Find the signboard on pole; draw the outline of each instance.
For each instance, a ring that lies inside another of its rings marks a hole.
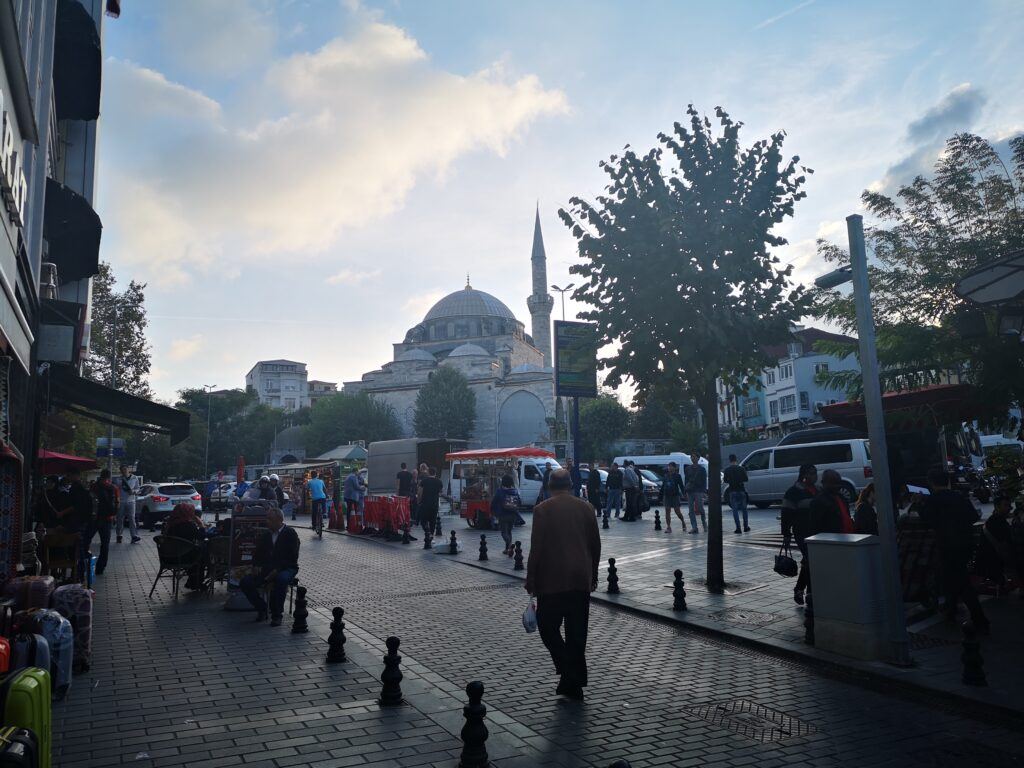
[[[555,320],[554,328],[555,396],[597,398],[597,356],[598,338],[596,326],[590,323]]]
[[[117,437],[112,440],[108,438],[96,438],[96,454],[97,458],[109,458],[107,457],[122,458],[125,456],[125,440]]]
[[[231,518],[231,540],[229,566],[229,586],[236,587],[244,576],[253,572],[256,546],[259,536],[267,527],[266,519],[267,507],[260,504],[238,504],[233,511]]]

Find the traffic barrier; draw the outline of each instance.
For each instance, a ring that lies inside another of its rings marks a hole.
[[[400,669],[401,657],[397,652],[400,645],[400,639],[395,636],[391,636],[386,639],[387,654],[383,657],[384,669],[381,676],[382,686],[379,702],[380,706],[397,706],[403,704],[404,700],[401,688],[401,683],[403,675]]]

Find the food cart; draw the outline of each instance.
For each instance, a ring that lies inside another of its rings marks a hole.
[[[500,484],[503,476],[507,474],[513,476],[517,489],[522,485],[526,463],[533,469],[537,460],[554,460],[554,454],[548,450],[527,446],[522,447],[460,451],[448,453],[445,457],[450,466],[449,494],[453,507],[471,528],[497,528],[497,521],[490,511],[491,500]]]

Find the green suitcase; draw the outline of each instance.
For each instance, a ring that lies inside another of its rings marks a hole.
[[[0,682],[0,711],[5,725],[31,730],[36,736],[38,740],[40,768],[51,768],[51,685],[49,672],[38,668],[25,668],[7,675]]]

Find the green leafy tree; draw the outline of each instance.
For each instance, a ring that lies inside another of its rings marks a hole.
[[[367,394],[339,393],[318,399],[309,412],[309,422],[305,429],[307,455],[318,455],[340,444],[362,440],[368,442],[398,438],[401,434],[401,427],[390,405]]]
[[[866,190],[861,198],[870,216],[879,223],[865,232],[870,254],[869,278],[883,384],[886,389],[905,389],[945,381],[949,372],[957,372],[979,388],[979,412],[1005,413],[1012,404],[1024,401],[1024,347],[1017,339],[998,335],[998,313],[974,308],[954,294],[954,285],[965,273],[1024,246],[1024,136],[1009,141],[1011,159],[1009,168],[992,145],[976,135],[958,134],[949,139],[930,179],[920,176],[898,190],[894,197]],[[815,315],[849,332],[856,332],[856,316],[851,294],[836,290],[815,292]],[[827,383],[856,397],[862,384],[859,372],[839,372],[825,377]],[[818,253],[825,261],[847,263],[849,255],[835,244],[819,240]],[[840,355],[856,354],[855,344],[818,342],[821,350]]]
[[[630,423],[630,413],[614,395],[603,394],[597,398],[584,400],[580,406],[580,425],[581,461],[589,461],[594,459],[607,460],[612,456],[612,444],[626,433]]]
[[[116,366],[113,386],[121,391],[147,398],[152,396],[148,381],[151,367],[150,347],[146,337],[148,322],[145,305],[145,284],[132,280],[124,291],[118,291],[116,280],[110,264],[100,261],[98,274],[92,280],[90,348],[83,366],[84,376],[107,386],[111,385],[111,361],[116,339]]]
[[[476,418],[476,399],[464,375],[450,366],[444,364],[435,371],[428,382],[420,390],[417,396],[414,423],[417,436],[468,440],[472,434]]]
[[[790,267],[781,268],[771,249],[787,242],[772,230],[793,213],[806,177],[796,158],[783,160],[781,131],[744,149],[739,143],[739,127],[720,107],[715,111],[722,134],[716,135],[711,122],[689,106],[687,124],[677,123],[672,134],[659,134],[660,146],[640,155],[629,148],[601,164],[611,182],[593,204],[575,196],[559,215],[577,240],[581,261],[570,268],[584,279],[573,298],[593,307],[581,317],[596,324],[603,344],[617,344],[615,353],[600,361],[611,387],[631,379],[640,391],[667,387],[696,402],[704,417],[710,449],[709,536],[707,582],[711,589],[723,589],[719,429],[716,380],[719,376],[740,392],[752,382],[752,375],[771,363],[765,347],[789,341],[791,325],[807,310],[803,291],[790,285]]]
[[[695,449],[705,451],[707,447],[707,438],[705,429],[695,420],[676,418],[671,420],[668,429],[671,440],[672,451],[682,451],[688,453]]]

